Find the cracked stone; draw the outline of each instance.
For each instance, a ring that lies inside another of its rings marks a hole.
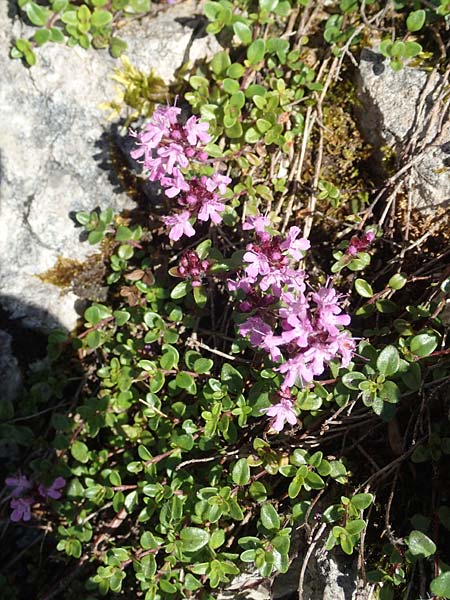
[[[432,215],[438,209],[446,209],[450,203],[450,124],[444,110],[445,94],[441,101],[438,97],[443,78],[437,73],[428,73],[417,68],[406,67],[399,71],[393,71],[384,57],[373,50],[364,49],[361,54],[358,72],[358,94],[363,107],[359,112],[360,128],[366,139],[377,148],[384,146],[391,146],[399,156],[413,136],[418,142],[408,158],[415,160],[410,172],[409,191],[411,195],[411,206]]]
[[[2,117],[2,129],[0,133],[0,249],[2,260],[0,267],[0,303],[15,318],[22,318],[29,327],[44,328],[56,325],[71,330],[76,324],[78,315],[75,309],[76,296],[70,292],[62,295],[59,288],[40,280],[38,275],[47,272],[61,256],[83,261],[94,248],[80,241],[80,229],[74,226],[73,213],[112,206],[116,212],[132,206],[132,200],[118,186],[105,166],[109,152],[108,141],[111,125],[98,105],[115,97],[115,84],[110,77],[120,62],[110,57],[106,50],[84,50],[57,44],[47,44],[37,50],[38,64],[31,69],[25,68],[20,61],[9,59],[11,40],[18,37],[27,37],[35,30],[8,14],[14,11],[15,2],[0,2],[0,71],[3,77],[0,92],[0,113]],[[204,35],[200,3],[191,0],[164,9],[158,16],[131,22],[122,29],[120,35],[128,44],[127,55],[133,65],[147,73],[153,67],[165,80],[172,80],[176,71],[185,61],[211,56],[219,48],[213,37]]]

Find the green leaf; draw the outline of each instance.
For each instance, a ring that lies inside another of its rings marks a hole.
[[[374,499],[373,495],[369,493],[362,493],[354,495],[351,499],[351,504],[358,510],[364,510],[369,507],[372,503]]]
[[[312,471],[308,471],[307,476],[306,474],[305,482],[310,488],[315,489],[322,489],[325,487],[325,483],[323,479],[316,473]]]
[[[77,14],[77,10],[69,9],[62,14],[60,18],[66,25],[70,25],[75,26],[78,24]]]
[[[95,9],[92,15],[91,20],[91,24],[97,28],[101,28],[110,23],[113,19],[113,15],[109,11],[101,9]]]
[[[199,550],[208,544],[210,537],[208,532],[202,529],[195,527],[186,527],[181,530],[180,536],[183,546],[183,552],[195,552]]]
[[[390,376],[395,374],[398,370],[400,365],[400,357],[397,349],[394,346],[390,345],[384,348],[379,355],[377,359],[377,368],[380,373],[386,376]]]
[[[125,496],[124,503],[124,505],[128,513],[132,513],[135,508],[136,508],[138,501],[138,493],[136,489]]]
[[[433,595],[441,597],[446,599],[450,599],[450,571],[447,571],[438,576],[437,578],[433,579],[430,585],[430,590]]]
[[[205,290],[204,286],[201,285],[193,288],[193,295],[195,303],[201,308],[203,308],[206,304],[208,299],[208,295],[206,290]]]
[[[233,394],[237,394],[241,392],[243,385],[243,379],[242,375],[238,370],[228,363],[224,363],[221,370],[221,374],[220,378],[222,382],[226,384],[229,390]]]
[[[406,41],[408,42],[405,42],[404,54],[404,58],[412,58],[416,56],[422,52],[422,47],[419,43],[411,41]],[[392,67],[392,62],[391,65]]]
[[[247,143],[253,144],[257,142],[262,136],[261,135],[256,128],[252,127],[251,127],[246,130],[244,138]]]
[[[15,46],[11,48],[10,57],[13,59],[19,59],[23,57],[23,52],[19,50],[16,46]]]
[[[127,5],[126,11],[134,14],[145,13],[149,11],[151,7],[151,0],[129,0],[129,8]]]
[[[234,79],[229,78],[225,78],[222,83],[224,89],[227,93],[231,95],[239,91],[240,87],[239,82]]]
[[[59,29],[53,26],[50,30],[50,37],[51,41],[56,43],[60,43],[64,42],[64,36],[63,32]]]
[[[431,454],[429,449],[421,445],[418,445],[414,450],[411,456],[411,459],[413,463],[422,463],[427,461],[431,459]]]
[[[55,12],[60,12],[64,10],[68,7],[69,4],[69,0],[52,0],[52,10]]]
[[[250,478],[250,469],[246,458],[242,458],[237,461],[233,467],[232,472],[232,479],[235,484],[241,486],[245,485],[249,482]]]
[[[247,59],[251,65],[256,65],[262,61],[264,57],[265,51],[265,41],[261,39],[257,39],[251,43],[247,50]]]
[[[140,542],[141,547],[146,550],[149,549],[156,549],[158,548],[158,544],[154,537],[152,533],[148,531],[146,531],[141,535]]]
[[[271,530],[278,530],[280,527],[280,519],[278,514],[276,510],[272,504],[268,503],[264,503],[261,507],[260,518],[262,524],[266,529]]]
[[[269,121],[265,119],[259,118],[256,122],[256,126],[258,130],[262,133],[266,132],[272,127],[272,123]]]
[[[88,241],[92,246],[101,242],[104,236],[103,232],[101,231],[94,230],[89,233],[88,237]]]
[[[177,349],[169,344],[163,345],[164,353],[160,358],[160,362],[161,368],[168,371],[172,369],[178,365],[179,359],[179,353]]]
[[[34,37],[34,39],[38,45],[42,45],[47,42],[50,38],[51,35],[49,30],[47,29],[43,29],[36,31],[33,37]]]
[[[353,553],[354,545],[352,539],[350,535],[346,533],[345,533],[340,536],[340,537],[339,541],[342,549],[347,555],[351,555]]]
[[[180,388],[189,391],[195,390],[195,381],[193,377],[189,373],[183,372],[178,372],[175,379],[176,386]]]
[[[120,57],[127,48],[127,43],[123,40],[119,38],[115,37],[114,36],[111,40],[110,47],[110,52],[113,57],[116,58]]]
[[[234,498],[232,498],[228,501],[229,505],[229,514],[231,518],[237,521],[239,521],[243,520],[244,516],[243,512],[241,508]]]
[[[92,324],[93,325],[97,325],[102,319],[101,313],[99,308],[95,305],[93,305],[87,309],[84,313],[84,317],[87,322]]]
[[[238,21],[233,24],[233,30],[235,34],[240,40],[244,45],[249,45],[252,41],[252,32],[250,28],[247,24]]]
[[[436,551],[436,546],[432,540],[422,532],[417,530],[413,530],[405,540],[412,555],[417,556],[424,558],[433,555]]]
[[[194,371],[199,374],[202,374],[209,373],[214,364],[213,360],[205,358],[200,358],[196,360],[195,361],[193,367]]]
[[[244,107],[245,103],[245,96],[243,92],[239,90],[232,95],[229,102],[230,102],[230,107],[234,107],[234,108],[239,110]]]
[[[275,10],[279,2],[279,0],[259,0],[259,3],[261,10],[266,10],[264,11],[270,12]]]
[[[115,237],[117,241],[123,242],[131,240],[133,236],[133,233],[130,228],[129,228],[125,226],[119,226],[116,233]]]
[[[185,296],[191,288],[191,286],[190,282],[186,281],[181,281],[183,282],[180,282],[175,286],[171,292],[170,297],[173,299],[179,299]]]
[[[86,444],[80,441],[76,440],[72,445],[70,449],[72,455],[78,462],[85,463],[89,460],[89,450]]]
[[[221,52],[216,53],[211,61],[210,65],[212,70],[216,75],[220,75],[226,71],[231,64],[231,61],[227,52],[223,51],[219,51]]]
[[[29,64],[27,65],[33,66],[35,65],[37,61],[35,53],[34,54],[33,50],[26,50],[24,54],[26,62]]]
[[[359,535],[364,529],[366,525],[365,521],[361,519],[359,519],[348,522],[345,528],[347,532],[351,535]]]
[[[395,404],[400,401],[401,394],[400,389],[397,384],[392,381],[385,381],[382,386],[380,393],[380,398],[385,401]]]
[[[225,541],[225,532],[223,529],[219,529],[215,531],[211,534],[211,535],[209,544],[211,548],[216,549],[223,545]]]
[[[399,290],[403,288],[407,282],[407,277],[399,273],[397,273],[390,278],[388,284],[389,287],[396,290]]]
[[[352,390],[359,390],[359,385],[361,382],[366,380],[366,375],[360,372],[351,372],[347,373],[342,376],[342,383],[348,388]]]
[[[304,484],[304,477],[301,475],[297,474],[292,480],[288,488],[288,494],[291,499],[296,498],[300,492]]]
[[[28,18],[34,25],[41,27],[45,25],[50,15],[50,11],[34,2],[31,2],[25,6],[25,10]]]
[[[428,356],[435,350],[438,344],[438,340],[436,335],[432,333],[423,333],[415,336],[410,340],[410,349],[413,354],[421,358]]]
[[[374,293],[372,288],[366,280],[359,278],[355,280],[355,288],[358,294],[363,297],[370,298],[372,297]]]
[[[233,63],[227,68],[226,75],[231,78],[236,79],[237,79],[241,78],[245,71],[245,67],[239,63]]]
[[[102,342],[102,337],[101,333],[97,330],[93,330],[95,331],[90,331],[86,336],[86,342],[88,346],[92,349],[94,349],[100,346]]]
[[[406,386],[412,391],[416,391],[419,389],[422,382],[422,376],[420,364],[417,362],[412,363],[408,363],[408,369],[404,372],[401,373],[401,379]]]
[[[422,9],[411,12],[408,16],[406,22],[407,28],[409,32],[414,32],[418,31],[422,28],[425,23],[426,18],[426,14],[425,10]]]

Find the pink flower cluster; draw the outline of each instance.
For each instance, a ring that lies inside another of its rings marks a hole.
[[[147,172],[150,181],[158,181],[165,191],[167,198],[176,198],[179,209],[176,213],[162,218],[169,229],[169,238],[177,242],[183,235],[190,237],[196,234],[193,225],[197,220],[205,222],[209,220],[215,224],[221,223],[225,206],[223,197],[231,180],[229,177],[216,173],[210,177],[205,175],[187,177],[186,170],[205,165],[208,160],[208,154],[205,150],[205,144],[211,141],[208,123],[200,122],[196,116],[191,116],[183,126],[178,119],[182,109],[175,106],[158,106],[142,132],[130,132],[137,140],[138,147],[130,153],[132,157],[142,163]]]
[[[36,502],[35,491],[40,496],[45,500],[62,498],[62,489],[66,483],[65,479],[61,477],[57,477],[51,485],[47,487],[42,484],[38,484],[34,492],[34,484],[25,476],[20,474],[14,477],[10,477],[6,478],[5,483],[11,490],[10,494],[11,498],[10,506],[12,510],[10,518],[12,521],[17,522],[21,520],[28,521],[31,519],[31,507]]]
[[[179,265],[175,270],[174,274],[179,277],[191,281],[192,287],[200,287],[201,285],[202,279],[206,274],[210,267],[210,261],[206,259],[200,259],[196,251],[190,250],[186,250],[179,261]]]
[[[368,231],[359,238],[357,236],[353,236],[350,241],[349,246],[346,252],[351,256],[355,256],[359,252],[366,250],[368,248],[375,238],[375,233],[372,231]]]
[[[296,384],[302,385],[311,382],[315,376],[321,375],[331,360],[339,359],[343,367],[348,365],[354,352],[355,344],[349,333],[341,328],[350,324],[350,317],[341,310],[340,296],[331,285],[322,286],[316,291],[307,288],[307,276],[296,264],[310,247],[309,241],[300,237],[300,228],[293,226],[285,237],[268,233],[269,221],[264,215],[250,218],[244,225],[244,229],[254,229],[257,241],[247,245],[244,261],[243,273],[236,279],[228,282],[229,289],[239,291],[244,295],[239,308],[245,313],[249,313],[248,318],[238,326],[240,334],[247,338],[252,346],[266,352],[277,365],[274,369],[284,375],[281,401],[268,410],[267,415],[274,417],[273,426],[276,430],[281,430],[285,421],[292,423],[294,419],[291,400],[288,390]]]

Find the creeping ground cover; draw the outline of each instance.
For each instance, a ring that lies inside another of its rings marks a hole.
[[[122,182],[137,201],[136,208],[118,215],[108,210],[77,213],[76,219],[99,264],[97,283],[108,289],[103,299],[91,297],[76,332],[51,331],[45,359],[31,365],[21,399],[1,405],[2,456],[8,456],[1,494],[1,597],[22,600],[125,598],[213,600],[239,574],[250,571],[255,582],[294,573],[295,585],[285,597],[304,598],[316,554],[325,551],[354,570],[356,597],[384,600],[450,598],[450,491],[447,468],[450,452],[448,313],[450,286],[446,213],[419,214],[407,199],[412,155],[397,148],[383,148],[380,168],[374,168],[377,153],[363,141],[356,126],[355,55],[371,40],[385,59],[383,67],[397,71],[414,68],[443,73],[442,111],[446,105],[448,2],[259,0],[205,2],[206,32],[217,37],[223,48],[207,61],[184,65],[173,85],[140,71],[125,59],[112,76],[124,89],[118,100],[104,99],[124,127],[131,151],[115,150],[114,163]],[[27,52],[46,41],[101,47],[114,43],[113,25],[151,10],[150,2],[56,1],[18,3],[37,30],[34,41],[15,40],[12,55],[34,65]],[[430,111],[426,119],[439,118],[440,111]]]

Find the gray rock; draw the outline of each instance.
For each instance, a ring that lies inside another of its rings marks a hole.
[[[37,50],[38,64],[31,69],[25,68],[20,61],[9,59],[11,39],[30,35],[34,30],[8,15],[16,3],[2,1],[0,6],[0,112],[2,119],[0,139],[0,303],[16,318],[24,318],[28,326],[37,327],[58,325],[72,330],[78,317],[75,307],[76,297],[72,292],[62,295],[59,288],[40,280],[37,276],[52,268],[60,256],[83,261],[93,248],[79,241],[80,229],[74,228],[73,215],[78,211],[112,206],[117,212],[133,204],[126,194],[110,181],[111,173],[103,167],[108,161],[108,132],[110,127],[106,113],[98,108],[98,104],[115,98],[115,84],[109,77],[120,63],[109,56],[106,50],[84,50],[56,44],[48,44]],[[127,56],[135,66],[147,72],[153,66],[165,80],[173,79],[175,72],[186,59],[194,60],[210,55],[216,50],[213,39],[201,32],[202,22],[194,15],[202,13],[195,0],[187,0],[164,10],[155,18],[144,18],[130,23],[121,30],[121,37],[130,44]]]
[[[392,70],[383,56],[371,50],[364,49],[361,54],[358,75],[358,94],[363,107],[359,112],[360,127],[367,140],[376,147],[389,146],[393,147],[400,159],[399,167],[413,158],[414,163],[410,171],[410,182],[411,203],[413,207],[429,212],[433,212],[438,208],[445,208],[450,202],[450,125],[447,118],[443,118],[444,103],[443,90],[445,84],[440,75],[407,66],[398,72]]]
[[[300,600],[371,600],[372,589],[368,586],[364,587],[358,576],[356,562],[353,558],[345,555],[341,552],[334,550],[330,552],[318,547],[317,551],[310,557],[306,570],[303,585],[303,592]],[[271,578],[262,578],[256,570],[250,570],[238,576],[217,595],[217,600],[288,600],[299,599],[298,590],[300,574],[305,550],[304,542],[294,533],[293,551],[295,557],[286,573]]]
[[[271,587],[271,578],[264,578],[260,576],[258,572],[250,570],[234,578],[229,585],[225,586],[217,595],[217,600],[272,600]]]

